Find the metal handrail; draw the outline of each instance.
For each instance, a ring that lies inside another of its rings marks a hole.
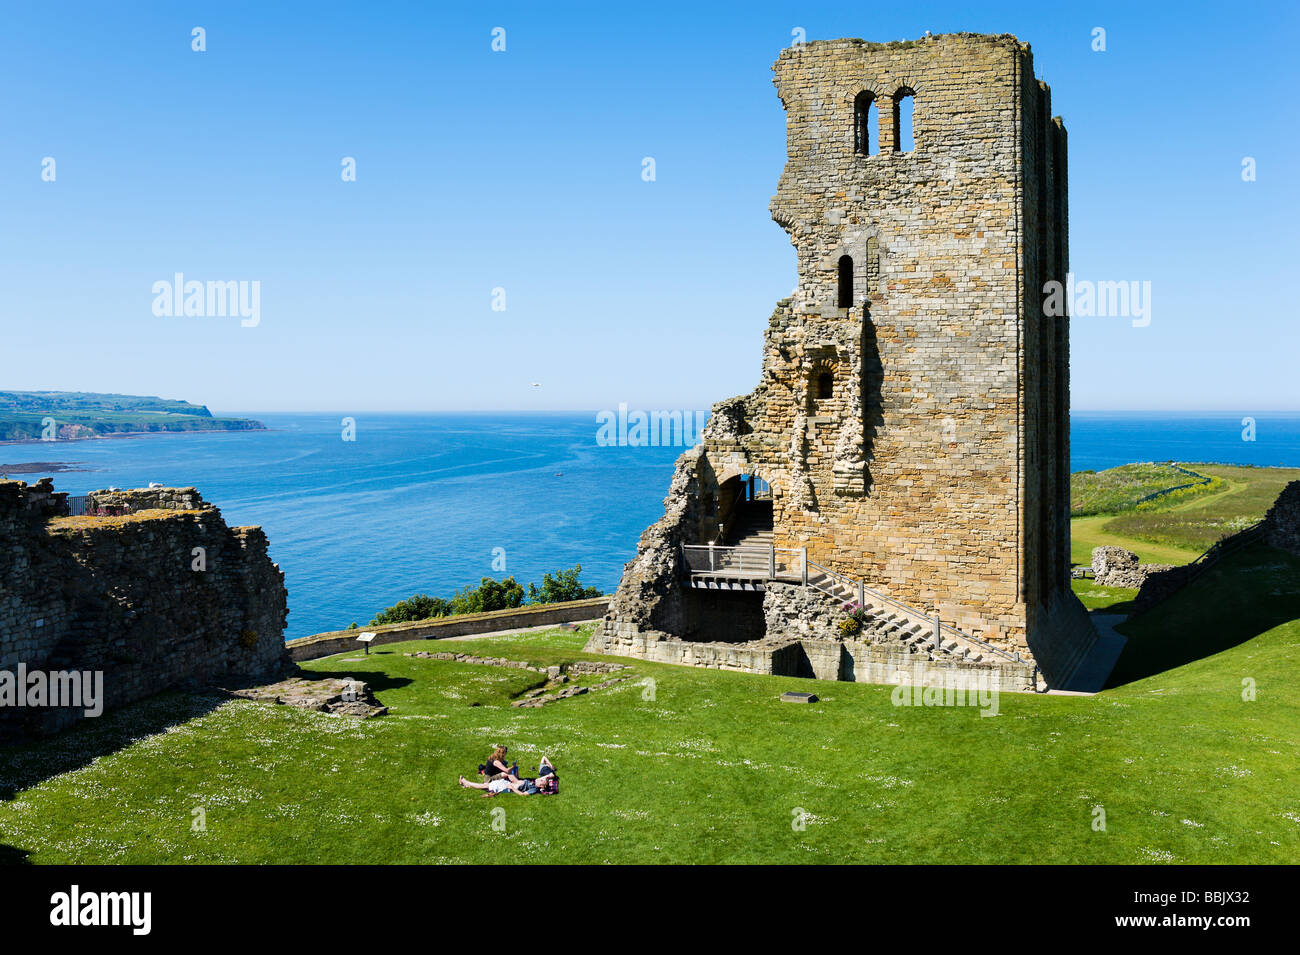
[[[740,574],[751,573],[758,577],[776,579],[783,578],[798,579],[799,571],[787,569],[784,574],[778,572],[778,565],[788,568],[801,557],[802,551],[792,548],[776,548],[772,546],[752,545],[730,546],[707,544],[703,545],[683,545],[682,550],[688,569],[694,572],[707,573],[735,572]]]
[[[968,641],[983,649],[1014,662],[1023,662],[1019,655],[1008,652],[982,639],[951,626],[944,626],[937,614],[932,616],[898,600],[866,586],[863,582],[854,580],[812,561],[808,561],[808,567],[818,569],[824,575],[845,584],[850,590],[857,589],[859,596],[858,604],[865,604],[864,596],[869,595],[875,600],[901,611],[906,614],[910,622],[923,622],[934,627],[935,636],[939,642],[945,632],[960,640]],[[809,584],[833,597],[839,596],[816,585],[809,575]]]
[[[1237,532],[1219,540],[1187,565],[1192,568],[1201,565],[1207,567],[1215,563],[1223,557],[1245,546],[1258,540],[1262,535],[1266,522],[1262,519]]]
[[[132,508],[129,502],[114,504],[92,504],[93,495],[87,495],[69,495],[65,501],[69,516],[89,516],[93,517],[116,516],[122,516],[132,513]]]

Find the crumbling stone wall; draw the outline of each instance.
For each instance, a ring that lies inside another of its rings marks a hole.
[[[774,66],[775,84],[787,114],[788,159],[770,210],[798,252],[798,288],[773,311],[765,334],[761,380],[752,394],[714,406],[728,421],[680,461],[666,509],[679,539],[707,540],[711,507],[725,497],[727,479],[751,472],[772,484],[775,546],[807,547],[810,558],[1015,653],[1036,656],[1053,640],[1095,640],[1084,610],[1069,589],[1068,324],[1044,313],[1044,282],[1064,278],[1068,265],[1065,130],[1051,115],[1049,88],[1034,78],[1030,48],[1012,37],[957,34],[887,45],[846,39],[803,44],[783,51]],[[642,593],[664,608],[679,585],[661,520],[628,567],[606,627],[591,647],[617,653],[619,642],[648,629]],[[876,101],[879,126],[869,129],[872,154],[854,152],[854,102],[865,91]],[[898,152],[893,103],[913,93],[914,150]],[[851,261],[851,301],[841,301],[842,262]],[[683,634],[662,616],[648,630]],[[829,373],[830,395],[819,387]]]
[[[1265,539],[1270,545],[1300,556],[1300,481],[1293,481],[1286,485],[1267,513],[1265,519]]]
[[[1156,570],[1146,575],[1134,600],[1134,614],[1145,613],[1185,587],[1224,557],[1246,546],[1259,541],[1300,556],[1300,481],[1293,481],[1284,487],[1258,526],[1252,526],[1220,539],[1195,562]]]
[[[204,501],[194,488],[112,492],[114,502],[132,505],[130,515],[121,517],[69,517],[57,515],[62,496],[19,481],[2,481],[0,491],[0,669],[16,672],[20,663],[29,671],[102,671],[106,709],[164,690],[228,674],[265,675],[276,672],[286,659],[283,631],[288,611],[283,575],[267,554],[267,539],[259,527],[227,527],[218,509]],[[0,731],[12,736],[58,728],[81,717],[82,709],[0,707]],[[96,492],[101,501],[111,492]]]
[[[1163,564],[1141,564],[1136,554],[1119,547],[1110,545],[1103,545],[1093,550],[1091,564],[1095,582],[1101,585],[1136,589],[1141,587],[1150,576],[1170,570],[1173,565]]]
[[[127,507],[132,511],[151,509],[178,510],[197,510],[208,506],[194,487],[181,488],[158,488],[119,490],[98,490],[87,495],[87,509],[115,509]]]

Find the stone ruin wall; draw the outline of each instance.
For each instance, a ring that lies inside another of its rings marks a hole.
[[[1293,481],[1286,485],[1267,513],[1264,522],[1264,535],[1266,543],[1300,557],[1300,481]]]
[[[1140,588],[1134,599],[1134,615],[1142,614],[1161,603],[1198,578],[1201,573],[1241,547],[1262,539],[1264,543],[1300,557],[1300,481],[1292,481],[1285,486],[1268,510],[1259,527],[1249,527],[1221,538],[1195,562],[1177,566],[1140,564],[1145,571],[1135,585]],[[1126,559],[1136,562],[1136,555],[1129,553]]]
[[[267,539],[259,527],[228,527],[217,508],[205,502],[194,488],[94,492],[100,503],[130,504],[132,513],[123,517],[68,517],[65,499],[46,480],[30,486],[20,481],[0,481],[0,666],[14,672],[20,662],[30,671],[103,671],[106,710],[169,688],[206,681],[227,674],[262,676],[277,672],[287,659],[282,636],[288,611],[283,575],[267,554]],[[11,737],[60,728],[80,718],[82,710],[0,708],[0,734]],[[205,549],[206,571],[192,570],[196,547]]]
[[[700,446],[681,458],[662,520],[648,531],[614,602],[603,645],[612,648],[646,630],[682,636],[684,598],[670,593],[680,558],[667,543],[706,543],[718,532],[723,482],[752,471],[773,485],[775,546],[809,549],[809,557],[1007,649],[1069,666],[1096,637],[1069,586],[1068,323],[1043,317],[1042,285],[1067,269],[1064,127],[1050,115],[1050,92],[1034,78],[1029,48],[1010,36],[951,35],[895,45],[841,39],[784,50],[773,69],[787,116],[788,160],[770,211],[790,235],[798,256],[799,288],[776,306],[765,334],[761,382],[752,394],[716,405]],[[873,155],[855,155],[850,141],[854,98],[865,89],[874,95],[880,125],[871,124]],[[894,153],[893,94],[902,88],[914,91],[914,151]],[[839,256],[853,256],[853,308],[837,307]],[[819,399],[813,386],[823,371],[833,375],[833,396]]]

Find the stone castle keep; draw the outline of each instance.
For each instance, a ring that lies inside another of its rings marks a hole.
[[[770,209],[797,249],[798,289],[776,305],[765,334],[761,380],[753,393],[716,404],[700,444],[679,459],[662,519],[646,531],[590,650],[772,673],[893,683],[903,668],[986,674],[1003,688],[1063,686],[1097,637],[1069,584],[1069,320],[1044,315],[1044,284],[1067,273],[1066,131],[1051,111],[1049,88],[1034,78],[1030,48],[1013,37],[958,34],[887,45],[847,39],[802,44],[780,53],[774,82],[787,114],[788,159]],[[844,632],[845,604],[864,606],[860,630]],[[910,106],[912,143],[904,136]]]

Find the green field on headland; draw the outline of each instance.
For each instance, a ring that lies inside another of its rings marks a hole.
[[[1203,464],[1134,464],[1097,472],[1078,472],[1072,476],[1072,502],[1076,516],[1071,519],[1071,560],[1075,565],[1089,566],[1093,549],[1105,545],[1118,546],[1137,554],[1142,562],[1179,565],[1193,561],[1217,541],[1261,520],[1286,483],[1300,479],[1300,469]],[[1074,591],[1089,608],[1122,612],[1137,591],[1096,585],[1092,580],[1073,580]],[[1153,494],[1188,484],[1195,486],[1152,498]],[[1186,471],[1205,476],[1209,481],[1196,484]]]
[[[0,391],[0,441],[69,440],[128,433],[247,430],[261,430],[264,426],[256,420],[239,418],[215,418],[205,406],[170,399],[101,393]]]

